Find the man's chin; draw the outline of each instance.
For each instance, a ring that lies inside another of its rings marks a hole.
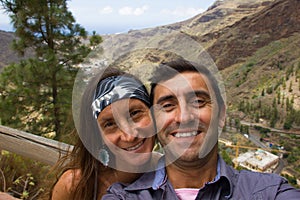
[[[177,161],[181,161],[190,162],[195,161],[199,159],[199,151],[198,151],[194,149],[178,148],[173,148],[175,149],[170,149],[166,150],[166,158],[168,163],[166,164],[171,164],[173,162]]]

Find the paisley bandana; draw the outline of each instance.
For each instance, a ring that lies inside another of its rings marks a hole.
[[[149,96],[145,87],[142,83],[135,79],[130,77],[124,76],[113,76],[102,80],[98,84],[95,93],[93,102],[91,106],[92,108],[94,117],[97,119],[99,114],[104,108],[117,101],[122,99],[133,98],[138,99],[142,101],[150,108]]]

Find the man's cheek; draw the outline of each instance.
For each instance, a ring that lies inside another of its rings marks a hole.
[[[155,116],[155,120],[156,124],[157,132],[158,133],[163,130],[164,130],[164,127],[167,126],[167,122],[168,120],[167,116],[161,113],[157,113]]]

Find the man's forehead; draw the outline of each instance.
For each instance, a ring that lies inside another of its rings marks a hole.
[[[203,88],[201,89],[208,90],[206,78],[201,74],[197,72],[186,72],[182,73],[179,73],[173,77],[167,80],[157,83],[156,89],[154,91],[154,95],[158,90],[169,91],[174,93],[181,92],[190,92],[191,90]]]

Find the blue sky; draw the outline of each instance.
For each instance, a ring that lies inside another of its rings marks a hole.
[[[214,0],[173,0],[171,1],[163,0],[91,0],[85,1],[81,0],[72,0],[68,2],[69,8],[73,14],[77,22],[82,25],[85,29],[91,33],[94,29],[98,34],[107,34],[125,32],[131,29],[139,29],[159,26],[181,21],[192,17],[204,11],[213,4]],[[9,23],[9,18],[1,8],[0,17],[0,30],[12,31],[12,28]]]

